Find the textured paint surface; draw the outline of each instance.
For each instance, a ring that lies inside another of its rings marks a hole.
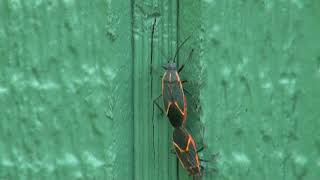
[[[0,171],[0,180],[24,179],[132,179],[132,126],[132,101],[131,92],[127,89],[132,89],[131,78],[131,49],[130,42],[131,36],[130,13],[130,4],[124,4],[117,1],[44,1],[2,0],[0,4]],[[120,14],[121,9],[129,9]]]
[[[172,128],[167,120],[153,104],[153,100],[160,94],[160,76],[163,72],[161,66],[174,54],[177,44],[192,35],[179,54],[179,65],[187,63],[181,75],[182,80],[188,80],[184,87],[193,94],[193,98],[187,94],[188,106],[187,128],[195,138],[198,148],[204,143],[207,147],[199,156],[209,160],[212,154],[220,153],[217,160],[204,164],[207,173],[204,179],[231,180],[251,179],[316,180],[320,175],[320,111],[320,42],[320,2],[316,0],[238,0],[204,0],[200,1],[188,0],[133,0],[129,1],[101,0],[85,1],[75,0],[42,1],[4,0],[0,3],[0,179],[97,179],[120,180],[127,179],[146,180],[155,179],[182,180],[191,179],[171,152]],[[151,30],[154,17],[157,17],[152,62],[150,45]],[[192,48],[194,52],[191,61],[186,60]],[[208,173],[213,168],[217,168],[218,172]],[[203,122],[205,131],[200,127]]]
[[[203,45],[201,59],[201,63],[205,71],[203,75],[206,85],[201,91],[201,101],[203,108],[202,120],[206,126],[205,137],[210,152],[220,152],[217,162],[219,172],[207,177],[206,179],[252,179],[314,180],[319,178],[319,141],[320,115],[319,111],[320,101],[320,73],[319,68],[320,46],[320,26],[319,19],[320,5],[319,1],[313,0],[278,1],[274,0],[266,1],[212,1],[206,0],[201,5],[202,13],[201,17]]]

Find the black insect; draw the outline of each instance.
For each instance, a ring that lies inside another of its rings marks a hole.
[[[179,73],[183,70],[184,66],[179,67],[175,60],[178,54],[179,50],[187,41],[191,36],[187,37],[178,47],[173,58],[168,60],[167,64],[162,66],[165,70],[162,79],[162,94],[155,99],[154,102],[161,111],[166,114],[172,126],[177,128],[182,126],[185,122],[187,115],[187,102],[184,89],[182,84],[187,81],[182,81],[180,78]],[[163,99],[163,108],[156,102],[161,96]],[[156,19],[155,19],[152,30],[152,40],[154,34]],[[193,49],[189,55],[189,59],[192,57]],[[151,41],[151,45],[153,45],[153,41]]]

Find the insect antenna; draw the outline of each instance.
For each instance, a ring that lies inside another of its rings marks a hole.
[[[169,57],[165,55],[164,51],[161,47],[160,50],[161,50],[160,53],[162,57],[162,58],[167,59],[167,63],[169,63]]]
[[[175,62],[175,60],[180,49],[187,41],[188,40],[190,39],[192,35],[189,35],[178,47],[176,51],[175,55],[173,59],[173,62]]]

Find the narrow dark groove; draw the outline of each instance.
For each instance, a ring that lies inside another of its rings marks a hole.
[[[179,0],[175,1],[177,2],[176,7],[177,5],[176,9],[177,7],[177,13],[176,17],[177,15],[176,22],[176,43],[177,41],[176,45],[176,49],[178,49],[179,43],[179,38],[180,40],[179,35],[180,35],[179,32],[179,28],[180,30],[179,25],[179,20],[180,16],[179,12],[180,14],[179,8],[180,10],[180,4]],[[179,52],[177,55],[177,67],[179,67]]]
[[[177,157],[176,159],[176,172],[177,180],[181,179],[179,177],[179,161]]]
[[[151,98],[150,98],[153,103],[153,46],[154,40],[153,42],[155,27],[156,23],[156,19],[155,17],[152,27],[151,37],[150,58],[150,94]],[[155,147],[155,143],[154,139],[155,135],[154,116],[154,106],[153,104],[152,119],[152,132],[153,156],[153,161],[154,169],[156,169],[155,157],[156,157]]]
[[[179,19],[180,15],[179,17],[180,11],[179,12],[180,7],[180,3],[179,0],[176,0],[176,12],[177,10],[176,14],[177,18],[176,19],[176,43],[177,41],[176,45],[176,49],[178,48],[179,44]],[[179,161],[177,157],[176,158],[176,177],[177,175],[176,179],[178,180],[180,179],[179,174]],[[177,54],[177,67],[179,67],[179,54]]]
[[[132,126],[132,136],[131,142],[134,142],[130,145],[132,145],[132,167],[131,167],[133,179],[135,179],[135,164],[134,166],[135,160],[135,147],[134,149],[135,143],[135,118],[134,120],[135,114],[134,102],[135,86],[134,80],[135,72],[134,68],[135,66],[135,55],[134,36],[134,0],[132,0],[130,1],[131,5],[130,11],[131,17],[131,44],[132,66],[132,70],[131,68],[132,73],[131,82],[132,92],[131,96],[132,106],[132,122],[131,120]]]
[[[150,57],[150,88],[151,86],[150,91],[151,101],[153,98],[152,96],[153,92],[152,94],[153,90],[153,40],[155,28],[156,21],[156,17],[154,20],[154,22],[152,26],[151,38]]]
[[[153,155],[154,160],[153,158],[154,165],[154,169],[156,169],[155,164],[156,164],[155,159],[155,154],[156,156],[155,151],[155,138],[154,137],[155,137],[154,133],[155,135],[154,131],[155,133],[154,128],[154,105],[151,107],[153,107],[152,110],[152,117],[153,129],[153,139],[152,137],[153,143],[153,151],[154,157]]]

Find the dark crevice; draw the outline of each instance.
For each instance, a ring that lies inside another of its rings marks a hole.
[[[177,157],[176,159],[176,170],[177,180],[179,180],[179,161]]]
[[[179,27],[179,22],[180,14],[179,10],[180,8],[180,4],[179,0],[176,0],[176,11],[177,9],[176,16],[177,16],[176,19],[176,49],[178,49],[179,45],[179,34],[180,36],[179,32],[180,28]],[[177,175],[176,179],[178,180],[180,179],[179,174],[179,161],[177,157],[176,158],[176,177]],[[179,65],[179,54],[177,54],[177,67],[181,67]]]
[[[251,102],[252,100],[252,93],[249,82],[247,78],[247,76],[246,78],[243,74],[240,78],[240,80],[244,85],[246,89],[250,99]]]
[[[317,59],[317,69],[319,73],[320,71],[320,56],[318,56]]]
[[[151,101],[153,102],[153,46],[154,40],[153,42],[155,29],[156,22],[156,18],[155,16],[154,21],[152,25],[151,38],[150,56],[150,97]],[[154,115],[154,105],[153,103],[152,116],[152,131],[153,149],[153,161],[155,162],[156,153],[155,150],[155,143],[154,139],[155,135]],[[152,163],[154,164],[154,169],[156,169],[156,163]]]
[[[228,82],[226,80],[222,80],[221,83],[221,84],[223,88],[223,96],[225,100],[225,104],[227,108],[228,105],[228,90],[227,92],[228,86]]]

